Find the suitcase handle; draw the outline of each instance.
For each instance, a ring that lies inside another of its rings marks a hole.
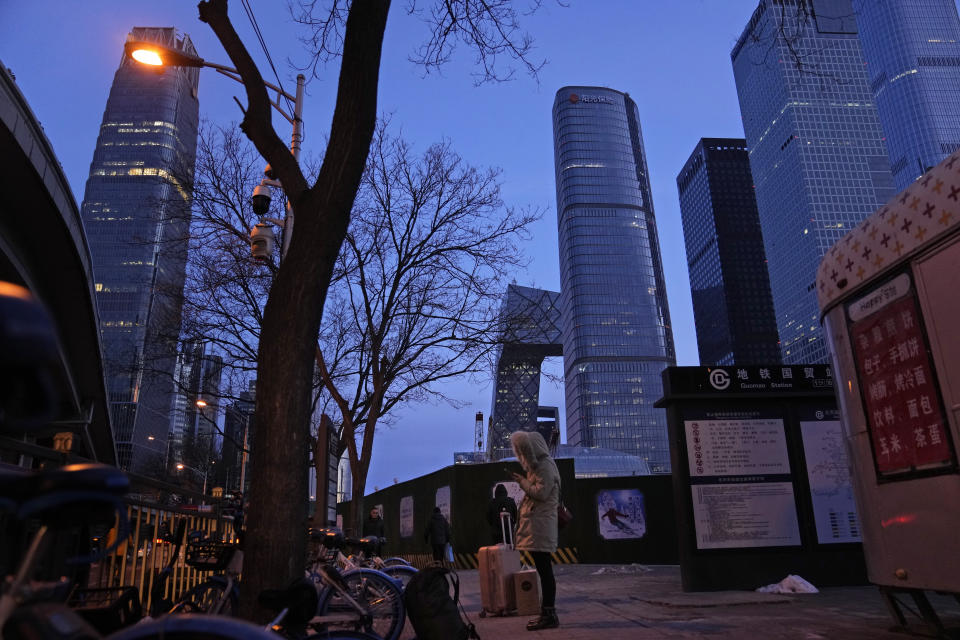
[[[499,513],[501,522],[503,544],[507,544],[514,549],[513,531],[511,519],[511,514],[507,511],[504,510]],[[508,538],[508,532],[509,534],[509,542],[507,542]]]

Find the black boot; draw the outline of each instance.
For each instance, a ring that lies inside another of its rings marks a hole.
[[[530,631],[555,628],[559,626],[559,621],[557,617],[555,607],[543,607],[540,616],[529,621],[526,626],[527,630]]]

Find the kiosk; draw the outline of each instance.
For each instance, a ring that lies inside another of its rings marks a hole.
[[[942,626],[926,595],[926,590],[960,594],[960,487],[956,451],[960,413],[960,216],[960,155],[959,151],[935,167],[841,239],[822,259],[816,281],[822,322],[834,365],[837,395],[850,458],[869,580],[880,587],[895,618],[906,624],[897,596],[910,595],[924,620],[942,631]]]

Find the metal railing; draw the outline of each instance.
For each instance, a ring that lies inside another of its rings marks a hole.
[[[130,526],[130,537],[109,555],[91,565],[86,584],[87,588],[132,587],[137,588],[144,611],[150,611],[153,583],[160,571],[170,560],[176,545],[170,534],[177,530],[177,522],[186,518],[185,537],[192,532],[200,532],[208,539],[230,542],[235,540],[231,519],[220,514],[218,508],[209,514],[142,503],[128,503],[126,508]],[[172,573],[165,585],[163,597],[174,601],[182,594],[207,578],[210,572],[198,571],[185,563],[186,543],[181,541],[179,556],[175,561]],[[111,534],[116,536],[113,528],[103,543],[112,544]]]

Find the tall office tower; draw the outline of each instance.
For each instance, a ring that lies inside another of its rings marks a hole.
[[[701,365],[751,365],[782,362],[762,236],[745,139],[702,138],[679,174],[677,179],[700,361]]]
[[[240,393],[237,400],[227,405],[224,418],[224,432],[221,461],[216,470],[216,478],[217,486],[222,486],[227,492],[244,491],[246,476],[244,467],[247,460],[243,449],[248,448],[252,435],[251,429],[255,404],[255,380],[249,382],[249,389]]]
[[[177,356],[174,378],[175,385],[171,415],[169,442],[168,448],[171,464],[206,465],[217,456],[219,436],[217,421],[220,403],[223,362],[221,357],[207,352],[207,345],[201,341],[186,341]]]
[[[124,58],[116,72],[106,107],[86,187],[82,215],[92,257],[112,422],[120,467],[133,470],[153,470],[165,454],[170,415],[172,383],[180,321],[180,299],[183,285],[198,121],[197,68],[149,68]],[[191,39],[172,28],[137,28],[129,36],[138,40],[151,40],[195,55]]]
[[[629,95],[603,87],[576,86],[559,89],[554,100],[553,113],[561,282],[561,320],[568,444],[617,450],[646,459],[655,474],[671,471],[665,412],[652,405],[662,394],[661,371],[676,361],[649,182],[637,107]]]
[[[827,362],[827,353],[820,328],[815,291],[815,272],[822,255],[842,236],[895,194],[883,135],[865,71],[850,0],[807,0],[810,11],[798,12],[789,0],[761,0],[731,53],[768,265],[770,281],[784,364]]]
[[[857,25],[871,86],[884,131],[896,190],[905,189],[918,177],[960,147],[960,23],[955,0],[872,0],[854,3]]]

